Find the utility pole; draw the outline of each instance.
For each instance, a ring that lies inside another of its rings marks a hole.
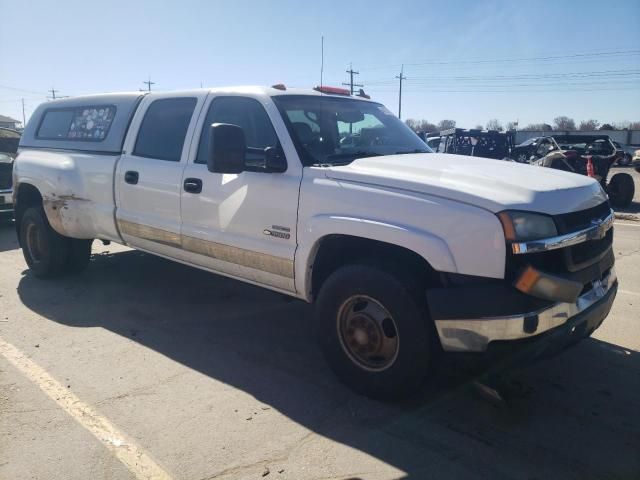
[[[22,105],[22,110],[23,120],[22,127],[25,128],[26,124],[25,106],[24,98],[21,99]]]
[[[398,114],[398,118],[401,119],[401,115],[402,97],[402,86],[403,80],[406,80],[406,78],[403,74],[403,64],[401,67],[400,75],[395,77],[395,78],[399,79],[399,99]]]
[[[350,75],[350,80],[348,83],[344,82],[343,81],[342,85],[350,86],[350,94],[353,95],[354,91],[354,87],[362,87],[365,85],[359,84],[354,84],[354,75],[359,75],[359,72],[353,70],[352,66],[351,62],[349,69],[345,71]]]
[[[56,93],[60,91],[53,88],[52,88],[48,91],[52,94],[50,98],[54,100],[56,99]]]
[[[142,83],[147,85],[147,89],[150,93],[151,91],[151,85],[153,85],[156,83],[151,81],[150,76],[149,76],[147,81],[142,82]]]

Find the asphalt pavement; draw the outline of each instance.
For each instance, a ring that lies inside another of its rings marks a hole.
[[[498,404],[486,401],[460,372],[445,369],[419,397],[404,404],[386,405],[357,396],[337,382],[325,364],[311,336],[311,306],[268,291],[118,246],[95,245],[91,266],[82,274],[44,282],[28,274],[11,224],[0,228],[0,479],[120,479],[143,478],[203,479],[481,479],[640,479],[640,221],[616,221],[614,245],[620,289],[611,314],[594,336],[559,356],[530,366],[508,384],[508,401]]]

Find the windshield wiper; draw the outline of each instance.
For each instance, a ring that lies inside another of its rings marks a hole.
[[[326,160],[329,161],[334,160],[338,160],[343,158],[358,157],[362,158],[363,157],[383,156],[383,154],[374,152],[366,151],[358,151],[354,152],[349,152],[334,154],[327,156]]]
[[[415,150],[401,151],[395,152],[396,155],[405,154],[425,153],[432,153],[428,151],[420,149],[413,149]]]

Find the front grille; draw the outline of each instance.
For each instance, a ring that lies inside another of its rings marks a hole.
[[[599,205],[589,209],[553,216],[560,235],[573,232],[587,228],[591,226],[591,221],[593,220],[605,218],[610,212],[609,202],[605,201]]]
[[[516,255],[511,253],[508,254],[506,276],[507,280],[514,280],[523,268],[530,265],[539,270],[578,281],[586,285],[602,274],[603,269],[610,268],[614,261],[612,248],[613,236],[613,228],[611,228],[602,239],[594,240],[559,249],[542,252]],[[592,220],[601,220],[611,213],[608,201],[586,210],[553,216],[560,235],[575,232],[592,226]]]
[[[602,239],[589,241],[569,247],[570,260],[575,268],[580,268],[583,264],[588,263],[592,260],[600,257],[612,245],[613,239],[613,229],[609,229],[605,236]]]
[[[0,165],[0,190],[6,190],[12,188],[12,169],[13,163],[8,163],[2,162]]]

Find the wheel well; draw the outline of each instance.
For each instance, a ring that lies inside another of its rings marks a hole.
[[[16,229],[19,238],[21,220],[24,213],[29,207],[42,205],[43,201],[40,193],[37,188],[30,184],[19,184],[16,197],[16,201],[14,213]]]
[[[401,268],[403,272],[408,272],[425,286],[441,284],[440,276],[423,257],[411,250],[397,245],[361,237],[345,235],[330,235],[322,239],[312,266],[311,291],[315,299],[324,281],[337,269],[347,264],[370,261],[393,268]]]

